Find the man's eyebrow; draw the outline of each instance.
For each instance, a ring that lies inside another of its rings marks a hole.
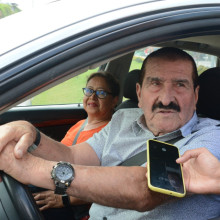
[[[173,79],[175,80],[171,80],[174,82],[187,84],[191,84],[190,83],[187,79]]]
[[[149,76],[148,78],[147,76],[147,80],[148,82],[157,81],[162,81],[162,79],[158,77],[153,77]]]
[[[149,78],[148,76],[146,82],[149,82],[147,83],[152,82],[161,82],[166,81],[162,78],[149,76]],[[185,79],[172,79],[172,82],[175,83],[181,83],[189,85],[190,84],[189,80]]]

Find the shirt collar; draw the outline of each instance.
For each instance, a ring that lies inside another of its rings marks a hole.
[[[191,119],[183,126],[181,128],[177,130],[164,135],[160,136],[161,138],[165,136],[172,136],[177,134],[181,132],[181,134],[184,138],[185,137],[192,133],[192,131],[193,127],[197,124],[198,120],[198,118],[196,113],[195,111]],[[143,114],[137,118],[133,123],[132,126],[133,130],[136,135],[136,136],[141,133],[144,132],[146,132],[153,133],[149,131],[146,124],[144,114]],[[152,133],[152,138],[156,137],[153,134]]]
[[[180,128],[181,131],[183,136],[185,137],[191,134],[193,129],[198,122],[198,118],[196,112],[194,112],[193,116],[184,126]]]

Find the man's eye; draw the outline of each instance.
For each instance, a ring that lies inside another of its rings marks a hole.
[[[152,81],[151,84],[155,86],[161,85],[160,84],[160,82],[158,81]]]
[[[185,84],[180,82],[178,82],[177,85],[179,87],[185,87]]]

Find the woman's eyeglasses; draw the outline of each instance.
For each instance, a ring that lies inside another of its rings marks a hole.
[[[98,98],[103,99],[109,94],[113,94],[108,92],[107,92],[103,90],[95,90],[88,88],[82,88],[84,95],[87,95],[85,96],[89,97],[93,95],[94,92],[95,94]]]

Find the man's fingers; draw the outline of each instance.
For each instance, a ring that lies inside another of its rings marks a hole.
[[[26,153],[29,146],[31,146],[32,142],[33,144],[33,139],[32,135],[31,135],[27,133],[28,134],[25,134],[20,138],[15,147],[14,152],[16,158],[18,159],[22,158],[25,153]]]
[[[18,159],[22,158],[25,153],[26,153],[29,146],[31,146],[34,141],[34,137],[33,132],[30,125],[26,122],[16,122],[13,122],[0,126],[0,154],[6,145],[12,141],[13,141],[17,142],[14,152],[15,157]]]
[[[10,141],[14,139],[15,135],[13,129],[9,126],[0,126],[0,153],[4,148]]]

